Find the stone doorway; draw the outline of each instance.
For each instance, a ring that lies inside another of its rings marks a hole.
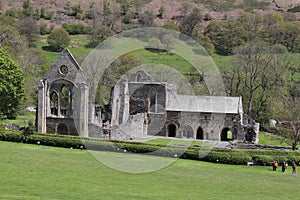
[[[176,137],[176,128],[177,130],[176,125],[173,124],[169,124],[168,127],[168,137]]]
[[[220,137],[221,141],[228,141],[232,140],[232,133],[230,129],[228,128],[224,128],[221,133],[221,139]]]
[[[58,125],[57,128],[57,133],[60,134],[64,135],[68,135],[68,128],[64,123],[63,125],[62,123]]]
[[[203,130],[200,126],[197,131],[196,139],[201,140],[205,139],[204,138],[203,134]]]

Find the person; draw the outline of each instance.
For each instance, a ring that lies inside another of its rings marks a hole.
[[[273,161],[272,163],[273,169],[273,171],[277,171],[276,170],[278,166],[278,162],[277,161]]]
[[[292,168],[292,174],[296,174],[296,170],[297,166],[296,163],[293,163]]]
[[[282,172],[285,172],[286,166],[285,160],[284,162],[283,160],[282,167]]]

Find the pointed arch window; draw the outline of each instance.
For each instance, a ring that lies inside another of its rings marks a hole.
[[[137,73],[136,78],[136,82],[141,82],[142,78],[142,75],[139,73]]]
[[[150,88],[149,97],[149,104],[150,108],[149,110],[150,112],[155,113],[157,112],[157,93],[156,89],[152,88],[151,90]]]
[[[66,114],[67,116],[70,105],[70,92],[68,88],[64,85],[65,86],[62,86],[60,93],[60,107],[61,115],[65,116]]]
[[[50,100],[51,114],[54,115],[58,115],[58,96],[56,92],[54,91],[52,91],[50,95]]]

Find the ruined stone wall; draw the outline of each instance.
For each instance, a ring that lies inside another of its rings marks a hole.
[[[177,126],[177,132],[176,137],[184,137],[183,133],[187,126],[192,128],[193,134],[193,138],[197,139],[197,132],[200,127],[203,132],[203,139],[210,140],[220,140],[220,134],[224,128],[228,128],[233,131],[233,127],[237,127],[238,131],[237,135],[235,139],[240,140],[244,140],[244,133],[240,123],[239,125],[239,114],[216,114],[206,113],[186,112],[182,112],[168,111],[165,120],[165,124],[163,128],[158,135],[163,136],[168,136],[168,125],[173,124]]]
[[[156,107],[155,111],[152,112],[157,113],[164,113],[166,108],[166,85],[164,84],[146,83],[148,84],[142,83],[130,83],[129,86],[129,98],[130,96],[129,105],[129,111],[130,115],[133,115],[137,113],[145,113],[149,112],[151,108],[150,107],[149,96],[152,90],[156,92]]]
[[[78,132],[75,125],[74,120],[70,118],[61,118],[58,120],[57,118],[47,117],[46,122],[47,120],[47,133],[53,133],[60,134],[57,131],[59,123],[60,124],[65,124],[68,129],[68,135],[78,135]]]

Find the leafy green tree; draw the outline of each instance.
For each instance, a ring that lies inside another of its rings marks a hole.
[[[124,15],[129,11],[131,2],[129,1],[131,0],[119,0],[118,2],[120,3],[121,9],[121,14]]]
[[[107,16],[111,14],[110,6],[110,2],[106,0],[104,0],[103,3],[103,12],[104,16]]]
[[[48,30],[48,25],[45,23],[41,23],[39,28],[41,29],[39,30],[41,35],[45,35],[50,33],[49,28]]]
[[[225,21],[216,22],[212,22],[206,27],[205,31],[205,35],[208,36],[215,46],[216,52],[222,55],[231,55],[233,54],[235,49],[240,46],[244,44],[247,41],[246,36],[247,38],[247,33],[243,27],[242,27],[240,22],[236,20],[223,20]]]
[[[90,41],[88,46],[92,47],[96,47],[98,44],[102,42],[114,33],[108,26],[103,25],[99,25],[92,29],[89,35],[89,39]]]
[[[265,15],[264,14],[262,24],[263,22],[263,26],[261,30],[260,37],[264,39],[264,41],[268,42],[270,44],[268,45],[273,45],[281,41],[282,41],[282,36],[284,36],[280,33],[284,30],[284,21],[283,17],[279,14],[269,13]]]
[[[245,43],[246,42],[250,42],[255,40],[259,40],[260,32],[260,31],[262,27],[262,22],[263,20],[260,14],[244,13],[236,20],[240,23],[235,24],[238,25],[240,25],[243,30],[244,30],[245,34],[243,35]]]
[[[0,86],[0,97],[1,95],[0,104],[0,119],[4,119],[6,118],[11,119],[15,119],[17,115],[17,109],[20,104],[23,100],[24,96],[24,85],[23,81],[24,77],[24,73],[22,71],[10,57],[7,53],[3,48],[0,48],[0,81],[1,79]]]
[[[30,0],[24,0],[22,5],[23,11],[24,16],[26,17],[33,16],[34,12],[33,7],[31,5]]]
[[[137,14],[133,12],[127,12],[123,18],[122,21],[124,24],[130,24],[133,22],[133,18],[134,20],[137,16]]]
[[[89,10],[85,13],[85,17],[88,19],[94,19],[96,16],[96,10],[94,6],[95,4],[94,0],[93,2],[91,2],[89,6]]]
[[[300,37],[300,22],[298,21],[292,21],[288,22],[285,22],[284,27],[284,32],[282,40],[279,42],[283,45],[286,46],[289,51],[293,52],[297,52],[298,49],[299,51],[300,45],[299,41]]]
[[[21,35],[20,34],[18,30],[12,25],[7,25],[3,24],[2,26],[0,23],[0,45],[1,47],[6,49],[11,55],[16,55],[18,54],[25,49],[27,45],[27,41],[25,37]]]
[[[209,37],[206,36],[201,33],[200,33],[195,36],[194,37],[195,40],[210,54],[212,54],[213,53],[215,49],[213,44],[209,38]]]
[[[159,13],[158,16],[161,20],[162,19],[165,17],[165,8],[162,4],[159,9]]]
[[[47,43],[48,43],[50,48],[55,51],[60,51],[62,50],[69,45],[71,41],[70,37],[68,33],[65,29],[61,28],[57,28],[52,31],[47,38]]]
[[[171,29],[177,31],[179,31],[179,29],[178,25],[174,24],[176,23],[170,22],[166,22],[163,26],[162,24],[162,28]]]
[[[200,10],[198,8],[194,8],[192,12],[187,14],[181,21],[180,24],[180,30],[181,32],[190,36],[191,36],[193,32],[196,27],[202,20],[202,16]]]
[[[72,11],[73,12],[69,15],[76,16],[80,14],[82,15],[83,13],[83,11],[81,7],[80,3],[71,7]]]

